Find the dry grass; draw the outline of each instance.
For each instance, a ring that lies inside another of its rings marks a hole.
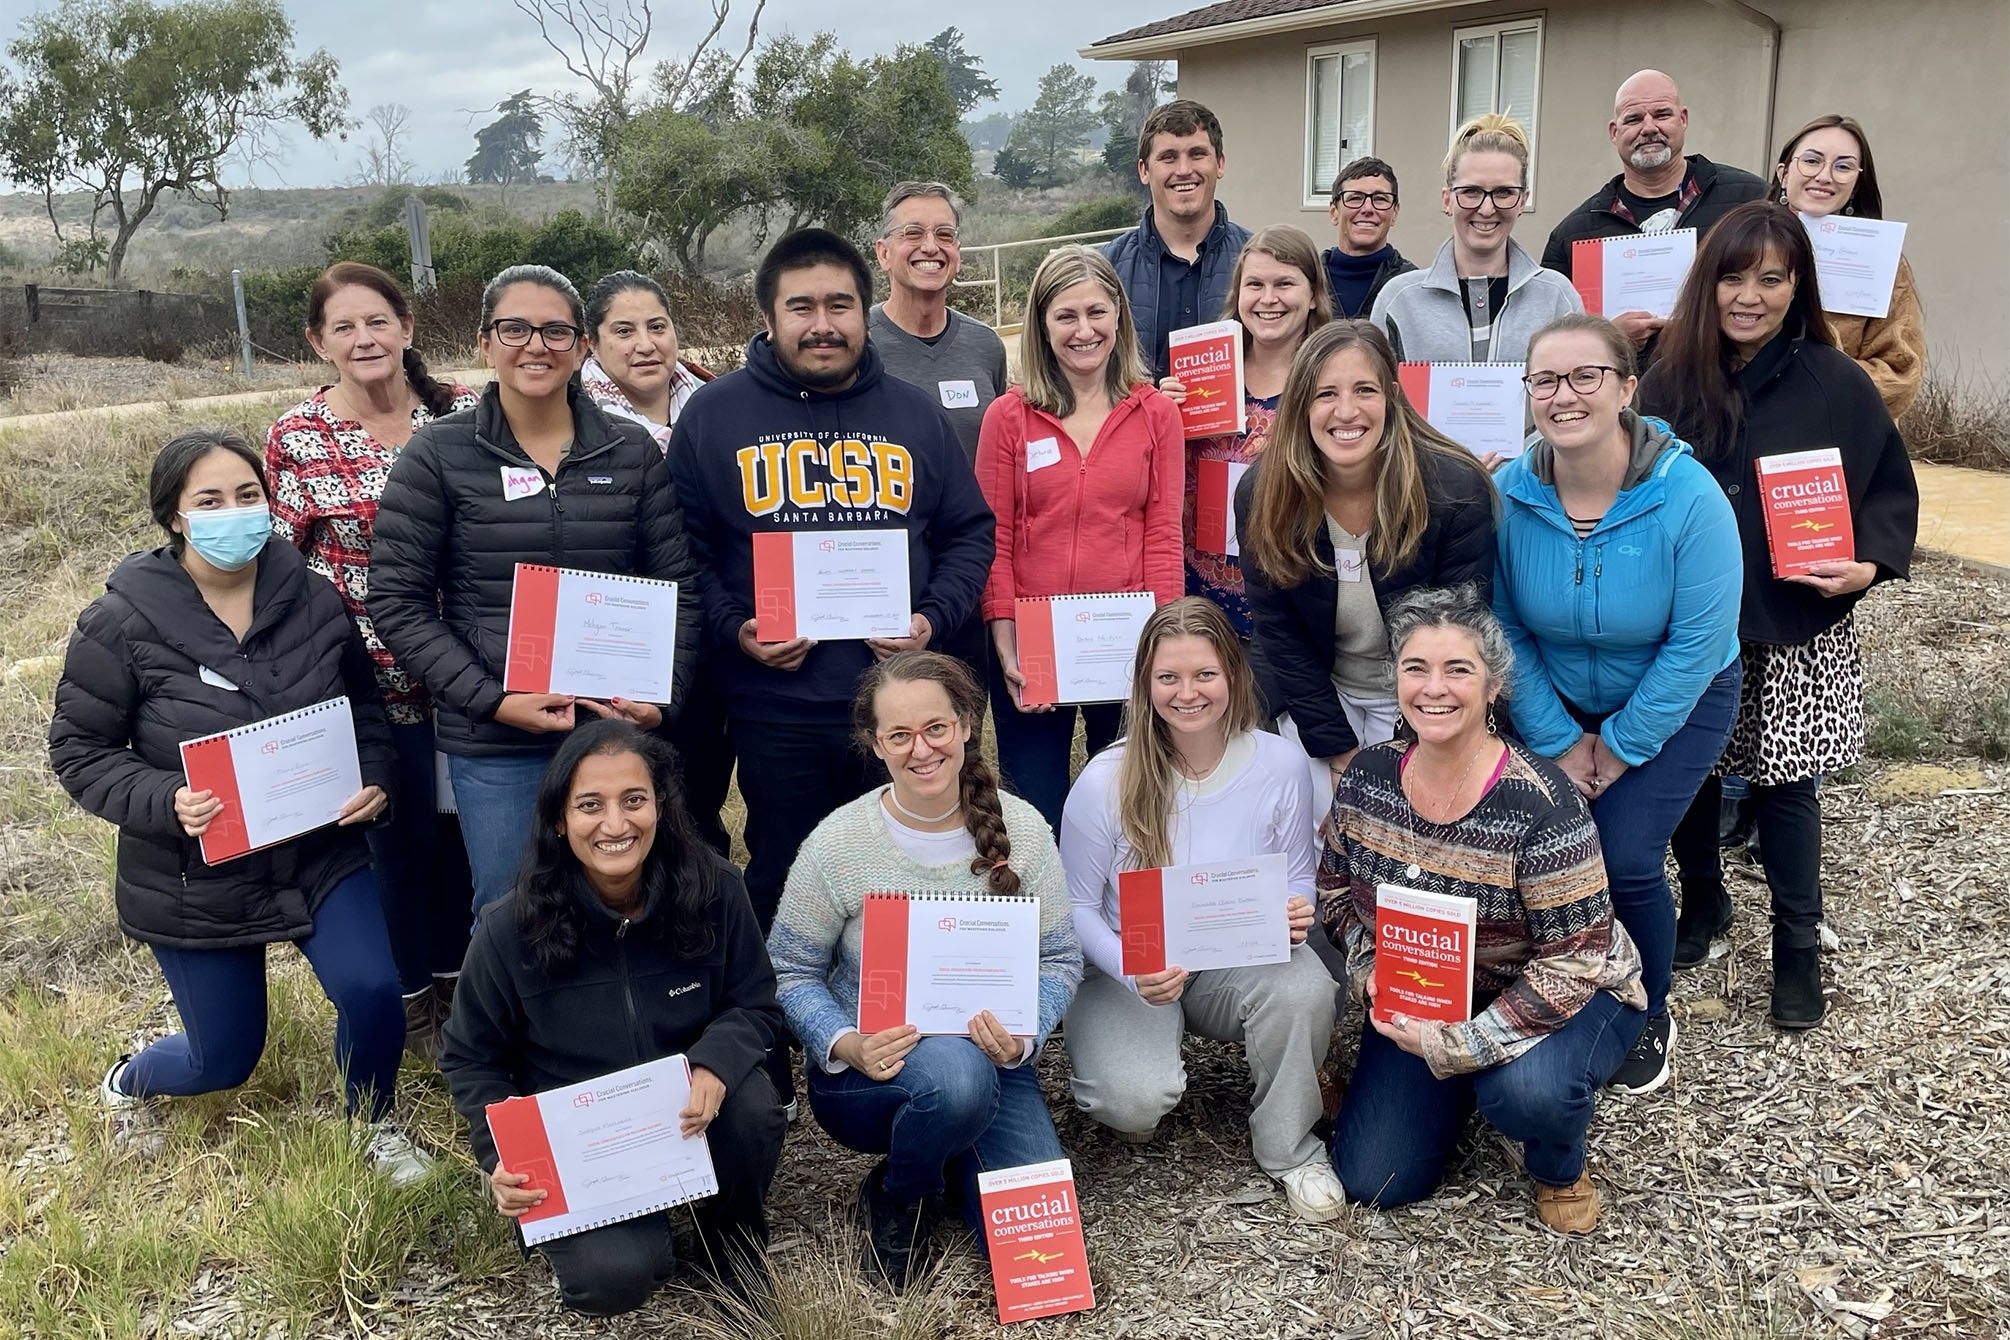
[[[1934,374],[1925,382],[1920,395],[1899,421],[1900,432],[1913,459],[1932,463],[1996,471],[2010,471],[2010,385],[1989,379]]]
[[[317,385],[327,380],[322,365],[256,359],[253,378],[247,380],[233,362],[191,357],[179,363],[159,363],[142,358],[92,357],[39,352],[18,361],[12,391],[0,395],[0,417],[66,412],[95,406],[158,401],[174,403],[201,397]]]

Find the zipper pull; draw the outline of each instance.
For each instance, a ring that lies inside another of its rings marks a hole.
[[[624,939],[627,931],[631,923],[628,918],[623,918],[617,929],[616,936],[617,940]]]

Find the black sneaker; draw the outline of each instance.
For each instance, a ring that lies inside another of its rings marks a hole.
[[[1818,949],[1814,947],[1796,948],[1775,944],[1773,948],[1774,981],[1769,1018],[1774,1026],[1783,1030],[1800,1031],[1814,1028],[1822,1022],[1826,1013],[1826,1003],[1822,988]]]
[[[865,1237],[862,1254],[864,1269],[898,1291],[926,1266],[935,1209],[926,1198],[912,1203],[894,1200],[884,1189],[885,1160],[875,1165],[860,1187],[859,1213]]]
[[[1677,924],[1672,966],[1678,970],[1698,967],[1706,961],[1712,941],[1730,928],[1733,920],[1733,908],[1728,892],[1721,880],[1693,883],[1685,880],[1682,885],[1682,905]]]
[[[1672,1049],[1678,1033],[1671,1016],[1664,1012],[1649,1018],[1634,1046],[1608,1082],[1608,1087],[1622,1093],[1642,1095],[1662,1087],[1670,1078]]]

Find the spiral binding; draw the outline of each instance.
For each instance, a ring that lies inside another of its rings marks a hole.
[[[981,902],[997,904],[1022,904],[1033,905],[1039,902],[1038,897],[1025,895],[992,895],[981,892],[956,893],[948,892],[906,893],[894,891],[878,891],[865,894],[866,900],[897,900],[905,902],[939,903],[946,902]]]
[[[1106,592],[1072,593],[1051,595],[1018,597],[1020,599],[1029,601],[1054,602],[1134,598],[1156,599],[1151,591],[1114,591]]]
[[[574,569],[545,564],[519,563],[518,567],[523,570],[555,573],[600,580],[659,586],[672,586],[676,583],[668,579],[651,578],[633,574],[608,573],[594,570]]]
[[[296,710],[242,725],[184,742],[182,747],[186,748],[220,739],[233,739],[254,730],[261,730],[323,713],[336,708],[350,709],[351,703],[345,694]]]

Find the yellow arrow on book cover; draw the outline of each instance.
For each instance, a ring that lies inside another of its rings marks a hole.
[[[1223,393],[1205,387],[1200,387],[1187,392],[1190,397],[1203,400],[1215,397]]]
[[[1421,987],[1430,988],[1442,988],[1446,983],[1431,980],[1424,977],[1421,973],[1414,971],[1402,971],[1395,974],[1396,976],[1413,980]]]
[[[1823,523],[1813,520],[1809,520],[1794,524],[1791,529],[1807,529],[1816,533],[1835,528],[1835,523]]]
[[[1041,1265],[1062,1259],[1067,1254],[1063,1252],[1047,1254],[1034,1249],[1013,1258],[1015,1260],[1032,1260]]]

